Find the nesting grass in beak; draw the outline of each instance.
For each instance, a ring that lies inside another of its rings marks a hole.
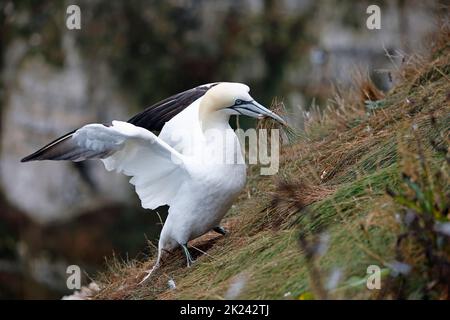
[[[257,124],[257,129],[279,129],[281,134],[280,135],[281,141],[285,144],[289,144],[295,142],[300,136],[298,130],[289,125],[287,122],[281,123],[270,117],[266,117],[262,119],[258,119]],[[269,109],[274,113],[278,115],[283,118],[286,118],[287,112],[286,108],[283,102],[278,100],[276,97],[273,100]]]

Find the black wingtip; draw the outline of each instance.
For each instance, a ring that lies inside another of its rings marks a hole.
[[[25,157],[20,160],[21,164],[22,163],[30,162],[38,159],[35,158],[35,153],[34,153],[30,155]]]
[[[77,130],[73,130],[65,135],[51,142],[37,151],[27,156],[20,160],[21,163],[32,162],[30,161],[47,160],[59,160],[56,158],[52,158],[55,156],[53,155],[48,154],[48,151],[53,147],[59,144],[73,135],[73,133]]]
[[[27,156],[20,160],[21,163],[23,163],[40,160],[44,160],[42,157],[42,156],[45,152],[46,151],[48,146],[42,148],[35,152]]]

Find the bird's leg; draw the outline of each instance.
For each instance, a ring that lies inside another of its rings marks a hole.
[[[186,244],[182,244],[181,247],[182,247],[186,257],[187,263],[187,267],[189,267],[193,264],[194,260],[193,260],[192,256],[191,256],[187,246],[187,242]]]
[[[213,227],[213,231],[220,234],[224,236],[228,233],[227,230],[225,230],[222,226],[218,226],[214,228]]]

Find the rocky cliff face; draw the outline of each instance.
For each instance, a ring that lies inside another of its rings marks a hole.
[[[63,134],[91,122],[104,122],[116,119],[127,119],[128,115],[124,114],[127,109],[124,99],[118,92],[107,65],[81,59],[72,36],[69,32],[62,37],[63,66],[56,68],[37,55],[28,56],[28,52],[31,48],[29,43],[18,40],[11,44],[5,54],[5,68],[3,79],[6,95],[3,108],[0,163],[1,185],[9,202],[28,214],[32,219],[44,223],[67,218],[85,211],[117,202],[122,202],[130,198],[129,193],[133,189],[128,185],[125,177],[104,171],[100,162],[89,162],[82,164],[48,162],[20,163],[21,158]]]

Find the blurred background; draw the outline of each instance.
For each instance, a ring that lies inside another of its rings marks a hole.
[[[304,113],[313,105],[324,106],[337,85],[343,90],[351,87],[357,69],[368,75],[379,88],[386,91],[396,83],[390,74],[407,54],[426,52],[426,40],[438,26],[438,17],[448,15],[443,1],[262,0],[194,0],[140,1],[75,0],[67,1],[34,0],[4,1],[0,6],[0,298],[60,298],[69,292],[66,286],[66,267],[75,263],[85,271],[83,283],[105,266],[105,261],[114,257],[121,259],[145,258],[149,251],[148,242],[158,238],[161,225],[158,214],[140,209],[139,201],[125,177],[104,171],[102,163],[70,163],[48,162],[20,164],[20,159],[53,139],[86,123],[128,118],[148,106],[172,94],[201,84],[218,81],[236,81],[248,84],[254,97],[268,106],[276,96],[284,102],[289,112],[289,122],[301,130]],[[366,9],[372,3],[381,7],[381,30],[368,30]],[[81,8],[81,30],[68,30],[66,9],[73,3]]]

